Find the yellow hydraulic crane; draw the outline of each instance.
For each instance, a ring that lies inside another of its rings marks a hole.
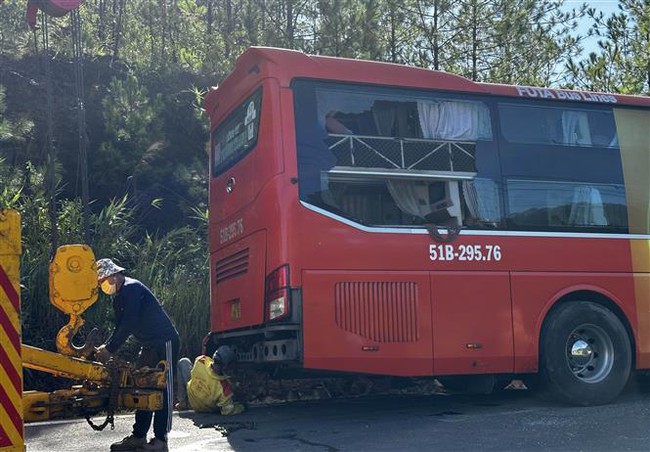
[[[114,358],[105,363],[90,360],[96,345],[96,334],[92,331],[83,346],[75,346],[72,339],[84,323],[81,314],[96,302],[98,293],[95,257],[90,247],[83,245],[65,245],[58,248],[49,270],[50,303],[70,316],[70,320],[59,332],[56,339],[57,352],[48,351],[20,343],[20,299],[19,294],[20,216],[14,211],[0,209],[0,298],[0,336],[4,342],[0,356],[0,375],[2,382],[0,397],[3,402],[0,412],[0,452],[24,450],[22,423],[84,415],[94,429],[100,430],[109,425],[113,426],[113,415],[116,411],[135,409],[157,410],[162,408],[168,368],[167,363],[162,360],[156,368],[136,368],[133,364]],[[79,382],[70,388],[51,392],[33,391],[22,391],[22,366]],[[90,417],[100,413],[107,413],[104,424],[95,425]]]
[[[167,365],[163,361],[156,369],[146,368],[136,369],[132,364],[114,358],[106,363],[91,361],[87,358],[94,353],[95,333],[91,333],[86,343],[80,347],[73,345],[73,337],[84,323],[81,314],[96,302],[98,294],[95,255],[87,245],[66,245],[59,247],[50,265],[49,278],[51,303],[70,317],[70,321],[59,332],[56,339],[58,352],[51,352],[22,344],[23,366],[83,382],[71,388],[52,392],[29,391],[23,392],[23,409],[25,421],[29,421],[85,415],[90,423],[90,416],[102,411],[107,412],[107,420],[100,428],[112,423],[112,414],[120,409],[145,409],[154,410],[162,408],[163,400],[161,389],[165,389]]]

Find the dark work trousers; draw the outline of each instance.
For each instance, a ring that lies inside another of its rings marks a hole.
[[[140,438],[146,438],[153,416],[153,428],[155,437],[163,441],[167,441],[167,433],[171,430],[173,405],[173,391],[176,374],[176,363],[178,358],[179,344],[178,337],[164,343],[148,346],[143,346],[140,351],[137,361],[137,366],[140,367],[146,366],[151,367],[156,367],[161,360],[166,360],[168,367],[168,371],[166,387],[163,393],[163,405],[162,409],[157,411],[141,410],[136,410],[135,417],[135,423],[133,426],[133,435]]]

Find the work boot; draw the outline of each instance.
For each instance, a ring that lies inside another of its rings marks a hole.
[[[139,451],[149,451],[164,452],[168,452],[168,447],[167,442],[154,437],[146,444],[139,449]]]
[[[137,437],[132,435],[126,437],[122,440],[118,442],[112,444],[110,448],[111,451],[134,451],[145,446],[146,444],[146,439]]]
[[[184,411],[189,409],[189,404],[187,401],[183,400],[176,403],[174,407],[176,411]]]

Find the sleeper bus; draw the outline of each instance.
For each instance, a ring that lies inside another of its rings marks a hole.
[[[241,54],[232,73],[206,96],[204,105],[211,122],[209,204],[209,234],[211,285],[211,330],[204,342],[207,354],[222,343],[235,347],[240,361],[290,369],[373,375],[436,377],[445,382],[471,381],[500,383],[503,378],[521,378],[569,404],[606,404],[618,395],[632,374],[650,369],[650,98],[557,89],[477,83],[452,74],[395,64],[310,55],[290,50],[254,47]]]

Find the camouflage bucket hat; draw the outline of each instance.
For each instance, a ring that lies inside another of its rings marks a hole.
[[[98,282],[113,275],[121,272],[125,270],[125,269],[115,264],[110,258],[104,258],[97,261],[96,263],[98,278]]]

